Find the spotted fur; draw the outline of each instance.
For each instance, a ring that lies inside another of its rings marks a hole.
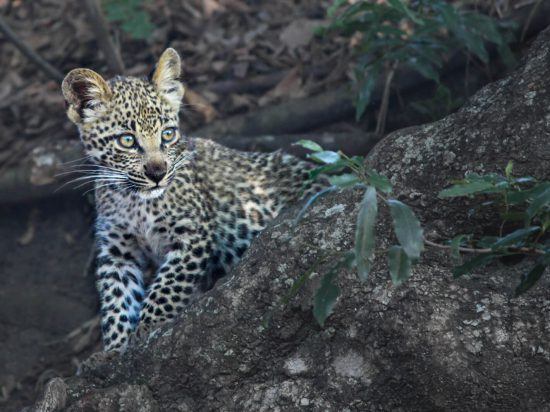
[[[94,179],[97,214],[96,234],[97,242],[97,285],[100,296],[104,346],[106,350],[124,350],[131,334],[137,327],[147,328],[173,318],[201,292],[206,290],[243,256],[251,241],[285,206],[318,189],[319,185],[307,184],[309,164],[282,152],[268,153],[249,153],[232,150],[208,140],[185,136],[177,129],[179,105],[183,94],[183,87],[179,81],[180,59],[173,49],[167,49],[162,56],[151,79],[118,77],[108,82],[92,70],[78,69],[69,72],[63,83],[63,92],[68,104],[68,116],[77,125],[87,154],[92,163],[90,179]],[[175,132],[173,140],[162,140],[168,128]],[[155,277],[146,285],[146,274],[152,266]],[[135,146],[125,147],[133,139]]]

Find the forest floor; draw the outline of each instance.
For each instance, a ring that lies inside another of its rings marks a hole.
[[[193,0],[176,2],[155,0],[147,3],[153,26],[148,40],[135,40],[114,25],[115,37],[121,48],[126,74],[145,75],[150,71],[156,59],[167,46],[175,47],[182,55],[184,64],[184,79],[188,87],[182,127],[192,132],[211,122],[290,100],[311,96],[349,84],[351,55],[349,40],[336,36],[324,40],[311,34],[313,28],[326,23],[325,9],[333,2],[326,0],[286,0],[254,2],[239,0]],[[83,359],[100,348],[96,316],[98,305],[92,274],[86,273],[92,242],[93,210],[89,199],[78,194],[53,197],[33,203],[9,203],[9,193],[1,193],[0,212],[0,400],[0,410],[15,411],[32,402],[50,377],[73,375]],[[58,81],[48,78],[6,41],[0,40],[0,176],[46,145],[66,146],[76,140],[76,129],[66,118]],[[31,2],[0,0],[0,12],[18,35],[63,74],[75,67],[89,67],[109,77],[109,69],[97,48],[93,32],[79,1],[39,0]],[[329,126],[309,131],[334,130],[348,132],[364,128],[350,118]]]
[[[90,204],[82,197],[70,198],[55,198],[39,204],[25,205],[5,205],[0,208],[1,223],[0,228],[0,282],[0,368],[0,411],[18,411],[24,406],[30,404],[46,382],[53,377],[73,374],[79,363],[92,352],[99,349],[98,331],[94,326],[94,319],[98,310],[93,277],[85,273],[92,242],[92,214]]]

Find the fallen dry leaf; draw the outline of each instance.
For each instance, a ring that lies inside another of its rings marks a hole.
[[[39,214],[39,209],[33,208],[30,213],[27,223],[27,227],[24,233],[17,239],[17,243],[22,246],[25,246],[31,243],[34,238],[35,234],[36,226],[38,220]]]
[[[247,74],[249,67],[250,63],[246,61],[242,61],[242,62],[235,63],[233,66],[233,72],[236,78],[244,78]]]
[[[280,41],[287,46],[288,50],[293,50],[299,47],[305,46],[309,44],[313,37],[315,28],[316,28],[324,24],[324,20],[297,19],[288,25],[281,33],[279,37]]]
[[[245,13],[249,12],[251,10],[250,6],[243,1],[239,0],[221,0],[221,3],[225,5],[228,8],[233,10],[234,11]]]
[[[241,112],[250,108],[253,106],[253,99],[250,95],[244,94],[231,94],[228,102],[226,110],[232,114]]]
[[[207,99],[198,93],[191,90],[187,87],[184,97],[185,102],[195,111],[200,113],[204,118],[204,119],[207,124],[219,116],[216,110],[210,103]]]
[[[202,2],[203,10],[204,14],[207,18],[212,16],[215,12],[220,12],[225,11],[225,8],[219,1],[215,0],[202,0]]]
[[[300,67],[296,67],[291,70],[288,73],[276,86],[261,97],[258,102],[260,106],[264,106],[281,97],[288,97],[292,98],[303,97],[305,94],[302,88],[302,79]]]

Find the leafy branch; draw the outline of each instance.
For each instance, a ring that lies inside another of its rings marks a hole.
[[[144,5],[151,0],[102,0],[102,5],[105,11],[107,19],[113,23],[118,23],[123,31],[129,35],[132,39],[146,39],[150,37],[154,28],[148,12],[144,9]]]
[[[534,267],[522,277],[515,291],[516,296],[525,292],[535,284],[550,264],[550,243],[547,238],[550,225],[550,181],[538,181],[532,177],[514,177],[512,161],[507,166],[504,175],[494,173],[482,175],[471,173],[439,193],[439,198],[471,197],[484,197],[483,207],[492,207],[498,210],[502,219],[498,236],[488,236],[478,239],[470,234],[460,234],[442,244],[425,238],[421,223],[409,206],[390,196],[393,189],[389,180],[366,166],[363,157],[350,157],[341,152],[326,151],[317,143],[307,140],[301,140],[295,144],[310,150],[309,158],[321,165],[309,171],[311,179],[315,179],[321,174],[327,175],[332,185],[325,193],[336,188],[361,187],[365,190],[360,206],[356,224],[354,249],[343,253],[330,270],[323,276],[314,300],[314,316],[321,326],[330,314],[340,292],[335,280],[342,267],[356,267],[359,279],[363,281],[368,280],[374,258],[382,253],[387,255],[390,276],[394,285],[399,285],[411,276],[412,268],[419,260],[426,247],[449,250],[455,261],[459,261],[462,253],[478,255],[453,268],[454,277],[460,277],[505,256],[518,255],[534,256],[536,260]],[[377,251],[375,236],[379,202],[385,203],[391,214],[394,230],[398,243],[387,250]],[[299,213],[296,221],[302,218],[305,212],[318,197],[311,199]],[[505,233],[504,228],[509,225],[515,229]]]
[[[379,77],[383,79],[385,94],[389,91],[397,68],[409,68],[438,85],[438,97],[450,94],[449,90],[441,84],[439,72],[447,59],[458,51],[474,56],[486,65],[489,61],[489,54],[485,43],[491,43],[495,45],[504,62],[510,65],[514,63],[514,58],[508,44],[514,39],[511,33],[512,26],[509,22],[501,21],[466,8],[459,8],[444,0],[388,0],[383,2],[336,0],[327,12],[331,23],[326,27],[319,29],[319,33],[325,35],[335,32],[354,40],[356,57],[353,87],[356,93],[356,118],[360,119],[369,105],[372,93]],[[382,134],[388,107],[388,98],[382,100],[377,123],[377,132]]]

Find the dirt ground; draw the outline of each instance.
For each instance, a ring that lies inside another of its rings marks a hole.
[[[92,238],[90,229],[93,217],[89,203],[82,196],[70,198],[56,199],[32,205],[9,205],[0,207],[0,285],[0,370],[0,411],[15,411],[32,402],[36,394],[47,380],[55,376],[64,376],[75,373],[78,363],[93,351],[98,342],[97,329],[93,328],[91,336],[86,336],[86,330],[76,332],[72,338],[70,333],[93,319],[97,312],[97,299],[92,277],[84,272],[91,248]]]

